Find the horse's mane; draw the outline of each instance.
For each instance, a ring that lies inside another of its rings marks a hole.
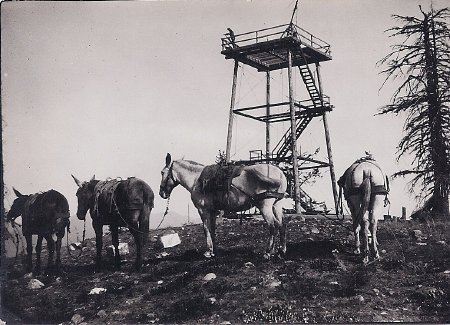
[[[178,163],[190,171],[194,172],[198,171],[199,166],[200,167],[204,167],[204,165],[194,161],[181,159],[176,161]]]

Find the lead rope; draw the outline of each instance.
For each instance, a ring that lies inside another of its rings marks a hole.
[[[166,210],[165,211],[162,219],[158,226],[157,226],[155,230],[159,229],[159,228],[165,219],[166,215],[167,215],[169,210],[170,196],[169,196],[167,200]]]

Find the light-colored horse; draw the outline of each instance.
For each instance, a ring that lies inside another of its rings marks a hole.
[[[382,210],[384,206],[385,199],[389,191],[389,187],[388,180],[383,171],[375,161],[371,158],[362,158],[353,163],[345,172],[338,182],[339,186],[344,189],[344,194],[352,216],[355,240],[355,254],[361,254],[360,232],[362,229],[363,251],[363,263],[368,263],[369,259],[369,250],[370,248],[370,257],[374,259],[379,259],[377,236],[377,220],[382,217]],[[369,248],[369,235],[372,237]]]
[[[172,161],[171,154],[167,154],[165,167],[161,170],[162,177],[159,195],[166,200],[170,195],[174,187],[180,184],[191,193],[191,198],[201,217],[207,242],[207,251],[203,254],[208,258],[215,255],[215,230],[216,218],[220,210],[233,211],[244,211],[255,205],[269,226],[270,237],[268,250],[264,257],[268,258],[275,253],[274,238],[278,230],[280,235],[279,253],[283,255],[286,251],[286,227],[283,221],[283,213],[281,200],[284,196],[287,188],[287,183],[285,175],[278,167],[268,164],[259,164],[241,167],[232,179],[230,185],[224,192],[214,191],[205,191],[201,178],[202,173],[207,166],[188,160],[180,160]]]

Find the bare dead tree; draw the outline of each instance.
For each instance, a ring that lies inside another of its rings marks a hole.
[[[419,5],[422,16],[420,18],[409,16],[393,15],[394,20],[398,21],[398,26],[388,29],[389,37],[402,38],[402,43],[391,46],[391,52],[377,63],[383,67],[382,73],[387,75],[382,87],[389,81],[400,80],[400,84],[393,94],[391,104],[381,107],[379,114],[395,114],[406,113],[406,120],[404,126],[404,135],[397,148],[397,161],[403,156],[413,156],[411,169],[400,170],[393,176],[411,176],[411,192],[419,189],[417,197],[425,201],[421,209],[435,216],[444,216],[449,217],[450,159],[450,31],[447,21],[450,16],[449,8],[437,10],[431,9],[425,13]]]

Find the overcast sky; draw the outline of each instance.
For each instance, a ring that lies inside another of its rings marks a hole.
[[[4,205],[8,208],[14,197],[11,192],[13,186],[26,195],[52,188],[61,192],[68,198],[72,214],[76,212],[76,186],[69,174],[88,181],[95,173],[97,178],[137,176],[148,182],[156,194],[155,211],[163,211],[166,203],[157,194],[166,153],[170,152],[175,159],[183,157],[206,164],[213,163],[219,150],[225,149],[233,67],[233,62],[221,56],[221,38],[229,26],[238,34],[289,22],[295,0],[253,1],[230,1],[82,2],[2,2],[1,7],[1,50],[4,182],[7,192]],[[333,60],[322,63],[321,70],[324,92],[329,95],[335,108],[329,115],[329,121],[336,174],[340,176],[353,161],[370,151],[389,175],[410,165],[410,160],[403,160],[398,165],[395,158],[396,146],[402,136],[403,118],[392,116],[374,116],[381,105],[388,104],[393,91],[392,83],[379,91],[383,78],[375,63],[388,53],[390,43],[403,41],[390,39],[383,31],[394,25],[391,14],[420,16],[419,4],[428,9],[431,1],[399,0],[395,1],[325,0],[301,0],[295,23],[331,45]],[[248,159],[248,150],[264,148],[264,125],[237,117],[233,135],[232,160]],[[263,104],[265,75],[249,67],[243,67],[239,75],[237,103]],[[391,214],[400,215],[402,205],[412,212],[416,204],[408,192],[407,180],[399,179],[391,184]],[[326,158],[322,121],[316,118],[300,139],[302,150],[321,147],[318,158]],[[307,190],[314,198],[333,206],[329,173],[324,169],[324,177]],[[171,201],[171,209],[182,214],[187,214],[188,193],[180,187],[174,190]],[[273,72],[274,102],[287,96],[286,72]],[[275,145],[285,125],[273,125],[272,129]],[[433,5],[438,9],[449,2],[433,0]],[[296,94],[301,94],[301,83],[296,76]]]

